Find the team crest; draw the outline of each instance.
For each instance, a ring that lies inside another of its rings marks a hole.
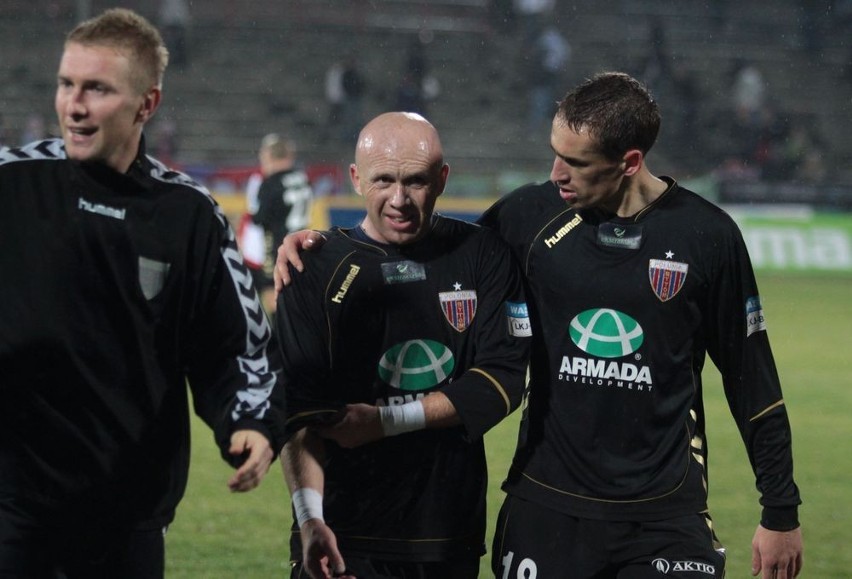
[[[159,295],[164,286],[166,278],[170,268],[170,264],[140,256],[138,259],[139,281],[140,286],[144,295],[147,300],[152,300]]]
[[[440,292],[439,297],[442,310],[446,320],[459,332],[463,332],[469,327],[473,320],[476,312],[477,304],[477,295],[475,290],[460,290],[460,284],[456,284],[456,291],[446,292]]]
[[[651,259],[649,263],[649,277],[651,286],[654,292],[659,299],[664,302],[674,297],[682,288],[687,276],[688,268],[688,264],[680,262],[665,260]]]

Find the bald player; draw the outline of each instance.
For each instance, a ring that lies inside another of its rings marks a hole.
[[[353,188],[364,200],[366,215],[357,227],[333,229],[321,252],[304,255],[309,267],[278,296],[277,331],[283,353],[288,441],[281,455],[285,478],[292,495],[295,519],[291,536],[294,578],[343,576],[475,579],[484,553],[486,469],[482,435],[517,407],[523,392],[530,333],[520,275],[508,247],[490,230],[434,213],[436,201],[444,190],[449,172],[436,129],[420,115],[396,112],[379,115],[361,130],[350,175]]]

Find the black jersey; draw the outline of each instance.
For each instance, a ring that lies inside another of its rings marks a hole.
[[[253,216],[253,221],[264,228],[266,252],[267,254],[263,269],[266,276],[271,280],[279,244],[287,234],[308,227],[310,210],[313,192],[306,173],[298,168],[273,173],[263,180],[257,194],[258,209]]]
[[[701,375],[707,352],[721,373],[727,398],[756,474],[766,526],[779,531],[795,527],[799,493],[793,481],[790,430],[750,260],[738,227],[722,210],[668,179],[669,187],[660,198],[631,219],[604,217],[594,211],[576,212],[567,206],[551,183],[523,187],[499,201],[482,217],[482,223],[497,229],[510,244],[525,273],[530,317],[534,331],[528,402],[511,471],[503,489],[510,493],[574,516],[613,520],[650,520],[706,510],[706,447]]]
[[[320,252],[302,254],[307,266],[279,296],[277,326],[284,354],[284,382],[290,432],[311,424],[332,422],[346,403],[366,403],[374,405],[404,404],[439,389],[450,399],[463,425],[446,429],[427,429],[387,438],[353,449],[343,449],[331,442],[326,443],[324,514],[344,555],[416,561],[446,560],[462,554],[484,554],[486,469],[482,435],[519,405],[525,382],[529,328],[519,271],[506,245],[493,232],[466,222],[436,216],[427,238],[408,246],[381,246],[354,240],[347,230],[335,230]],[[296,526],[290,543],[295,557],[302,551]]]
[[[273,436],[281,416],[273,397],[277,363],[266,356],[271,332],[225,218],[209,194],[185,175],[173,172],[141,152],[126,175],[102,165],[68,160],[60,139],[0,151],[0,229],[3,239],[0,258],[0,500],[11,495],[48,509],[51,523],[105,520],[113,525],[161,525],[169,521],[186,485],[189,458],[188,379],[196,412],[215,430],[215,438],[226,458],[233,430],[247,427]]]

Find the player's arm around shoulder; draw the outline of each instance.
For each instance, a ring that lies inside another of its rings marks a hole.
[[[282,240],[277,252],[277,257],[274,272],[274,281],[276,292],[280,292],[283,288],[291,283],[294,273],[300,273],[305,269],[300,254],[301,252],[320,248],[327,239],[327,235],[319,231],[306,229],[290,233]]]

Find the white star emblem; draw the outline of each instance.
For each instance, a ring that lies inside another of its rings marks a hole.
[[[674,254],[672,251],[667,251],[665,254],[666,258],[668,259],[672,259]]]
[[[455,282],[453,286],[455,288],[453,289],[457,291],[461,290],[462,285],[458,282]]]

